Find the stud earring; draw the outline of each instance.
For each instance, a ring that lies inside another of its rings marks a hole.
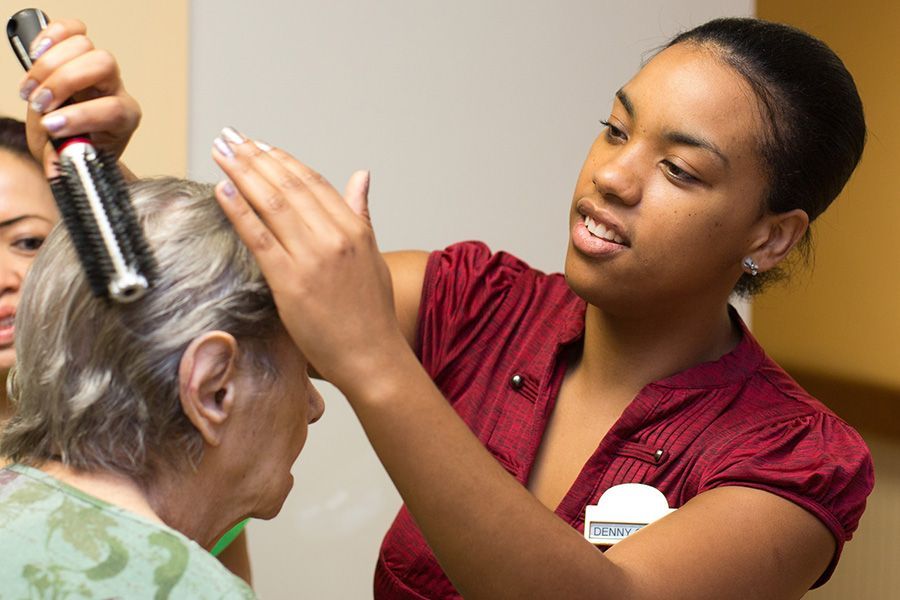
[[[758,275],[759,271],[759,267],[751,257],[746,257],[742,263],[744,270],[754,277]]]

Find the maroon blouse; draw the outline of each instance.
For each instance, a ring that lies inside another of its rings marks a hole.
[[[582,532],[585,507],[611,486],[629,482],[652,485],[665,494],[671,507],[679,507],[698,494],[720,486],[736,485],[761,489],[786,498],[820,518],[838,542],[834,558],[815,586],[828,581],[845,543],[855,530],[875,481],[870,452],[856,431],[807,393],[769,358],[742,323],[743,339],[732,352],[713,362],[700,364],[643,388],[598,445],[556,510],[557,516]],[[561,274],[544,275],[504,252],[492,254],[484,244],[466,241],[429,256],[420,310],[417,352],[425,368],[466,423],[498,461],[522,484],[526,483],[568,364],[580,353],[586,304],[568,288]],[[376,599],[461,598],[436,561],[405,505],[384,539],[376,569],[374,589]]]

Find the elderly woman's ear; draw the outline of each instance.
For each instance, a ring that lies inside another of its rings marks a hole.
[[[201,434],[206,444],[217,447],[220,443],[227,421],[234,409],[234,404],[238,356],[238,345],[236,340],[231,334],[221,331],[209,331],[195,338],[189,345],[182,356],[179,369],[179,386],[181,403],[185,414]]]

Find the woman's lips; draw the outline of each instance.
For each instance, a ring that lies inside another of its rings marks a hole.
[[[620,236],[612,235],[613,240],[608,240],[593,234],[589,229],[586,221],[586,217],[581,217],[576,222],[572,231],[572,241],[575,248],[584,254],[593,257],[603,257],[612,256],[628,249],[625,240]],[[596,224],[592,222],[591,224],[596,231]],[[620,241],[616,241],[617,236]]]
[[[4,347],[12,345],[14,343],[15,335],[15,316],[13,314],[0,319],[0,347]]]

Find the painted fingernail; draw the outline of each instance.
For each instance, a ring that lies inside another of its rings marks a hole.
[[[221,136],[230,143],[237,145],[244,143],[246,140],[246,138],[236,130],[230,127],[226,127],[221,130]]]
[[[229,181],[225,181],[222,186],[221,189],[224,195],[229,198],[234,198],[236,194],[236,189],[233,184]]]
[[[31,107],[34,111],[42,113],[47,109],[53,100],[53,94],[49,89],[45,88],[37,93],[31,103]]]
[[[34,45],[31,52],[31,56],[32,60],[36,60],[46,52],[53,43],[52,39],[44,37]]]
[[[264,152],[268,152],[272,150],[273,148],[272,146],[264,142],[257,140],[254,141],[255,146]]]
[[[45,116],[41,121],[41,123],[49,132],[54,133],[60,130],[67,124],[67,120],[65,116],[57,114]]]
[[[227,142],[220,137],[216,137],[213,142],[215,149],[222,155],[227,158],[234,158],[235,154]]]
[[[28,100],[32,93],[39,85],[37,81],[29,78],[24,82],[20,88],[19,94],[22,100]]]

